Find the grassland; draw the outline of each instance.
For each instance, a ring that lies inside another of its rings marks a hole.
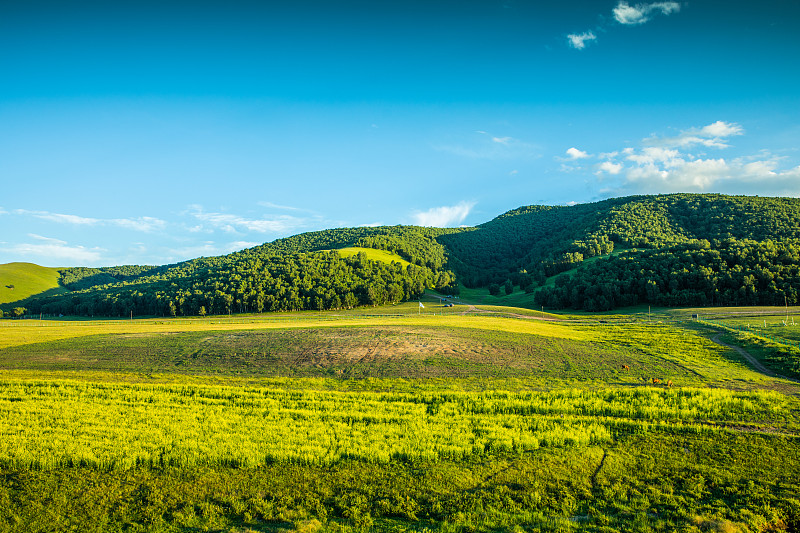
[[[336,250],[341,257],[350,257],[363,252],[368,260],[379,261],[387,263],[395,262],[399,263],[405,267],[411,264],[410,262],[395,253],[371,248],[355,247],[344,247]]]
[[[58,284],[59,276],[58,269],[45,267],[29,263],[8,263],[0,265],[0,304],[7,304],[19,301],[34,295],[45,293],[67,292]]]
[[[52,321],[9,321],[0,328],[0,531],[446,531],[794,531],[800,524],[800,385],[756,372],[739,354],[712,341],[719,332],[661,312],[651,323],[623,315],[552,321],[539,320],[536,312],[501,308],[440,307],[432,297],[421,310],[416,302],[357,313],[307,313],[184,320]]]

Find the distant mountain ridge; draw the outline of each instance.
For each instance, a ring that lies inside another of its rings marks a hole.
[[[32,310],[70,314],[191,314],[302,309],[332,309],[385,303],[418,297],[426,288],[457,293],[459,282],[468,287],[486,287],[495,292],[500,285],[516,286],[536,295],[537,306],[599,310],[645,302],[662,305],[797,303],[800,286],[800,199],[706,194],[672,194],[652,196],[633,196],[571,206],[522,206],[472,228],[452,229],[394,226],[333,229],[296,235],[223,256],[194,259],[174,265],[60,269],[62,286],[73,291],[67,295],[28,298],[24,303]],[[371,261],[363,254],[343,258],[330,251],[346,247],[371,248],[397,254],[412,265]]]

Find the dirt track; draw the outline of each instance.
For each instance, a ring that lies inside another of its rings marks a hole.
[[[563,320],[559,318],[545,317],[539,317],[527,315],[512,313],[502,312],[501,314],[517,318],[523,319],[527,319],[547,321],[560,321]],[[481,309],[478,309],[475,305],[469,304],[462,304],[469,306],[465,311],[461,312],[461,315],[466,315],[470,313],[496,314],[501,312]]]
[[[778,374],[764,366],[763,364],[745,350],[743,348],[725,343],[720,340],[721,335],[717,335],[710,340],[720,345],[734,350],[738,353],[759,372],[768,376],[787,380],[796,383],[800,383],[800,380],[791,378]]]

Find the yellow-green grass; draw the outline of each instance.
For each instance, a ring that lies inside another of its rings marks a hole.
[[[180,383],[184,374],[194,382],[207,383],[255,384],[274,379],[313,379],[301,386],[350,390],[373,387],[393,390],[419,387],[419,379],[444,389],[485,390],[497,388],[509,390],[552,389],[562,387],[596,388],[605,386],[652,387],[651,379],[672,380],[676,386],[719,387],[741,390],[771,389],[793,394],[800,392],[797,385],[756,372],[733,351],[712,342],[698,332],[670,324],[594,323],[551,322],[486,314],[475,316],[431,316],[311,317],[307,314],[278,320],[147,320],[92,322],[15,321],[0,328],[0,377],[26,379],[56,379],[60,376],[92,381]]]
[[[0,349],[20,345],[94,335],[108,334],[163,333],[193,331],[212,331],[344,327],[389,325],[467,328],[528,334],[566,339],[581,340],[586,338],[586,334],[556,323],[491,316],[425,315],[350,317],[338,317],[330,313],[323,313],[316,317],[311,313],[273,318],[241,320],[227,319],[154,319],[107,321],[40,321],[36,320],[7,322],[0,324]]]
[[[57,268],[44,267],[30,263],[14,262],[0,265],[0,304],[6,304],[16,302],[35,295],[50,291],[51,293],[66,292],[66,289],[59,286],[59,274]]]
[[[404,267],[410,265],[411,263],[400,256],[394,253],[383,250],[359,247],[347,247],[336,250],[341,257],[351,257],[363,252],[369,260],[378,261],[388,263],[396,262],[401,264]]]
[[[525,316],[536,318],[541,318],[555,320],[563,319],[564,316],[548,312],[544,312],[540,310],[510,306],[480,305],[475,308],[481,311],[486,311],[494,313],[498,313]]]
[[[408,460],[436,461],[508,453],[522,454],[542,447],[581,446],[611,442],[614,433],[659,431],[696,433],[711,430],[714,423],[759,424],[768,418],[773,429],[792,432],[798,427],[793,415],[785,419],[775,415],[796,408],[797,400],[772,392],[736,392],[713,389],[654,389],[572,390],[513,393],[505,391],[428,393],[304,391],[278,389],[173,385],[97,384],[64,381],[0,381],[0,466],[57,468],[77,465],[124,468],[167,465],[189,467],[205,464],[259,466],[277,461],[310,464],[336,463],[349,458],[374,463]]]

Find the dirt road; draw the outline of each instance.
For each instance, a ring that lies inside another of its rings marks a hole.
[[[720,345],[734,350],[738,353],[759,372],[771,377],[774,377],[787,380],[796,383],[800,383],[800,380],[791,378],[778,374],[764,366],[763,364],[745,350],[743,348],[725,343],[720,340],[721,335],[717,335],[710,340]]]

